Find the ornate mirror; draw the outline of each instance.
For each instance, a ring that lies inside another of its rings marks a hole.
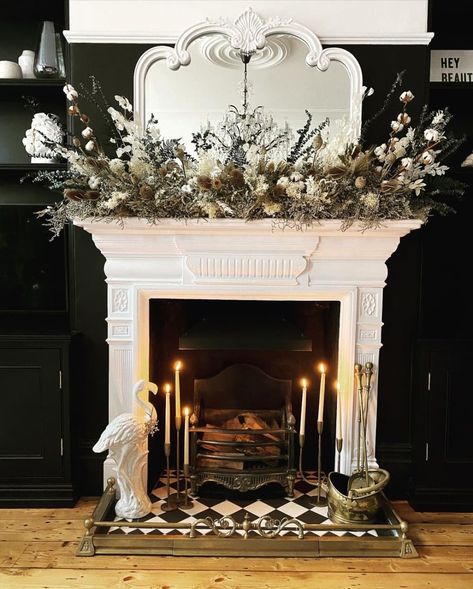
[[[272,128],[275,135],[286,130],[293,140],[298,129],[304,126],[309,112],[314,126],[329,117],[331,133],[342,132],[344,137],[355,138],[360,131],[362,79],[361,68],[353,55],[340,48],[323,48],[317,36],[302,25],[278,19],[263,20],[249,8],[233,24],[223,20],[213,23],[209,21],[196,25],[179,37],[174,49],[164,46],[157,46],[144,53],[137,64],[134,77],[134,101],[136,110],[144,126],[153,114],[158,120],[163,138],[181,138],[187,148],[191,147],[192,134],[207,128],[217,128],[224,121],[230,105],[235,106],[233,113],[255,112],[261,123]]]

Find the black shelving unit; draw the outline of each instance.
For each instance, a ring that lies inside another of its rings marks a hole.
[[[36,216],[36,212],[52,204],[60,196],[25,178],[41,170],[50,171],[67,169],[66,162],[33,163],[21,144],[35,112],[55,113],[66,124],[66,99],[62,89],[64,78],[46,79],[0,79],[0,268],[0,400],[0,506],[64,506],[73,504],[74,496],[72,481],[69,394],[69,349],[71,340],[69,314],[69,248],[67,232],[50,244],[51,235]],[[54,20],[57,32],[66,29],[66,1],[52,0],[46,3],[30,3],[30,10],[17,10],[6,6],[0,22],[0,53],[3,59],[15,61],[24,49],[35,50],[42,20]],[[28,110],[28,97],[38,104],[36,111]]]

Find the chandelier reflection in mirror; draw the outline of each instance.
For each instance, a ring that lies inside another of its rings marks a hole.
[[[261,104],[252,109],[249,102],[250,86],[248,79],[248,65],[252,55],[240,52],[240,56],[243,63],[242,100],[242,109],[230,104],[223,118],[217,125],[212,125],[207,121],[206,127],[191,136],[197,153],[203,151],[211,151],[226,163],[232,161],[238,166],[245,166],[256,154],[263,155],[271,152],[271,156],[278,159],[286,158],[293,135],[292,130],[286,120],[284,127],[280,127],[275,121],[272,114],[265,111]]]

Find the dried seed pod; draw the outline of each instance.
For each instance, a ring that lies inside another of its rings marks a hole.
[[[97,200],[100,196],[100,192],[96,190],[89,190],[84,193],[84,199],[87,200]]]
[[[342,166],[335,166],[333,167],[328,169],[327,172],[327,176],[329,176],[335,179],[339,179],[345,176],[347,172],[346,168]]]
[[[196,180],[198,187],[204,190],[210,190],[212,186],[212,181],[210,177],[204,175],[201,175],[197,176]]]
[[[365,177],[361,176],[358,176],[355,180],[355,187],[359,189],[363,189],[366,185],[366,181]]]
[[[145,184],[139,187],[139,196],[144,200],[149,200],[153,198],[154,196],[154,190],[148,185]]]
[[[399,184],[397,180],[386,180],[381,182],[381,187],[380,189],[382,193],[388,193],[393,192],[399,188]]]
[[[70,200],[75,201],[79,201],[83,199],[84,197],[84,191],[77,189],[64,189],[63,193],[64,197]]]

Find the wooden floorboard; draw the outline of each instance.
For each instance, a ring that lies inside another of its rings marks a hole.
[[[278,588],[372,589],[473,589],[473,513],[430,513],[416,512],[405,502],[398,502],[395,506],[401,516],[410,522],[409,535],[414,541],[419,554],[418,559],[382,558],[247,558],[126,556],[75,557],[77,543],[83,532],[83,519],[91,514],[96,503],[96,499],[82,499],[74,509],[0,509],[0,589],[65,589],[69,588],[94,589],[117,588],[190,589],[217,588],[221,589]]]

